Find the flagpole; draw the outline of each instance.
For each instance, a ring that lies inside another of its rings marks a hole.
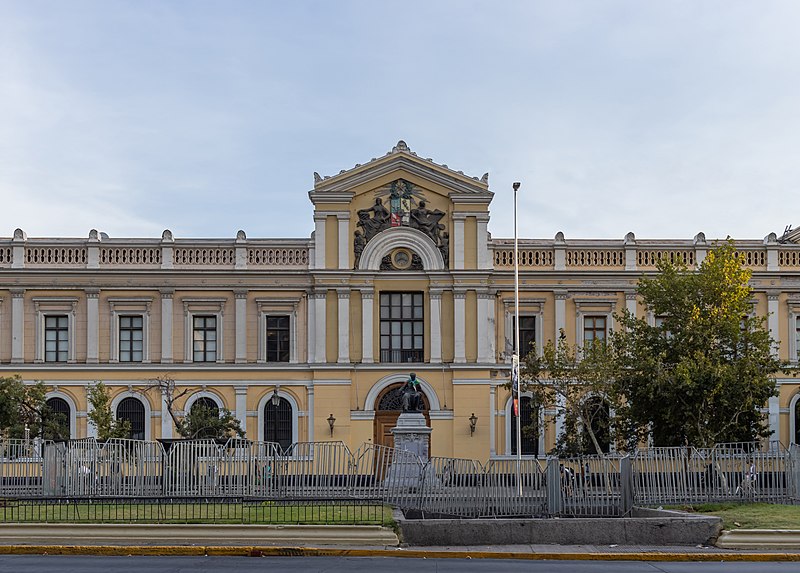
[[[512,380],[516,380],[517,420],[516,428],[517,440],[517,472],[518,494],[522,497],[521,462],[521,452],[522,448],[521,437],[521,387],[519,375],[520,361],[520,336],[519,331],[520,315],[519,292],[519,271],[518,238],[517,211],[518,204],[517,197],[517,193],[520,186],[520,182],[514,182],[512,186],[514,191],[514,266],[515,288],[515,340],[514,353],[512,359]],[[512,393],[514,389],[512,384]]]

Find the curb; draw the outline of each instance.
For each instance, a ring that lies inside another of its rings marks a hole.
[[[761,530],[757,529],[747,530],[739,529],[741,530],[724,530],[716,541],[716,546],[725,549],[800,549],[800,530]]]
[[[364,546],[396,546],[400,543],[397,534],[388,528],[377,525],[250,525],[224,524],[218,525],[152,524],[14,524],[0,526],[0,542],[16,547],[28,545],[39,547],[90,547],[95,544],[105,547],[113,547],[113,543],[120,543],[119,547],[160,547],[164,540],[177,539],[200,547],[217,546],[242,540],[247,544],[286,545],[302,541],[313,545]]]
[[[656,552],[576,553],[558,552],[550,553],[471,551],[437,551],[393,549],[336,549],[301,547],[212,546],[72,546],[50,545],[0,545],[0,555],[45,554],[50,555],[145,556],[213,556],[288,557],[299,556],[312,557],[316,556],[339,557],[374,557],[476,559],[550,560],[647,561],[698,562],[722,561],[753,562],[800,562],[800,553],[678,553]]]

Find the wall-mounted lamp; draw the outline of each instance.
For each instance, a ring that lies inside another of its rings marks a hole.
[[[276,409],[279,405],[281,399],[278,393],[278,386],[276,386],[273,392],[271,399],[271,403]]]
[[[470,427],[470,435],[472,436],[475,432],[478,419],[473,412],[469,419]]]
[[[330,427],[330,433],[333,437],[335,421],[337,421],[336,420],[332,413],[331,413],[327,419],[328,422]]]

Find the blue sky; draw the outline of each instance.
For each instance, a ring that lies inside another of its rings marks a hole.
[[[494,198],[489,229],[494,237],[513,237],[512,181],[521,180],[519,230],[522,237],[552,238],[559,229],[569,238],[621,238],[630,230],[639,238],[691,238],[700,230],[710,238],[762,238],[800,220],[800,2],[760,0],[588,1],[294,1],[0,0],[0,236],[10,236],[18,226],[32,236],[86,237],[92,227],[116,237],[158,237],[167,227],[178,237],[234,237],[239,228],[252,237],[308,237],[311,231],[313,171],[328,176],[385,153],[401,138],[420,155],[477,177],[488,171]]]

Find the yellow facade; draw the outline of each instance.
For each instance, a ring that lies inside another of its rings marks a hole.
[[[354,449],[363,443],[386,443],[382,429],[398,412],[381,408],[391,401],[385,395],[416,371],[430,407],[431,455],[484,459],[511,455],[511,411],[508,389],[513,317],[519,314],[530,328],[537,348],[563,330],[570,342],[581,344],[589,327],[613,327],[613,313],[626,309],[647,316],[634,291],[641,274],[654,272],[657,256],[678,257],[695,267],[712,245],[700,235],[688,240],[639,241],[631,234],[618,241],[521,239],[520,244],[520,304],[514,301],[513,240],[488,236],[491,197],[487,177],[472,177],[418,157],[401,141],[387,155],[328,178],[317,176],[309,194],[314,212],[286,216],[312,216],[316,227],[311,239],[249,238],[240,232],[235,239],[176,240],[168,230],[160,239],[107,239],[92,231],[88,239],[30,239],[20,230],[0,243],[0,375],[20,374],[25,381],[42,381],[71,408],[72,438],[93,435],[87,421],[86,386],[100,380],[110,388],[116,408],[126,396],[139,401],[144,409],[143,438],[175,438],[175,429],[156,390],[145,390],[150,380],[168,375],[189,392],[176,405],[186,411],[198,397],[207,397],[236,414],[251,439],[269,439],[274,419],[269,406],[276,391],[290,412],[280,429],[291,442],[341,440]],[[797,363],[800,316],[800,245],[778,242],[774,236],[737,244],[753,270],[755,311],[765,316],[782,358]],[[785,444],[798,439],[798,381],[789,376],[778,378],[781,394],[763,407],[777,438]],[[559,422],[545,410],[539,442],[528,446],[542,456],[554,445]],[[142,337],[141,355],[132,352],[126,335]],[[49,349],[48,337],[64,336]]]

